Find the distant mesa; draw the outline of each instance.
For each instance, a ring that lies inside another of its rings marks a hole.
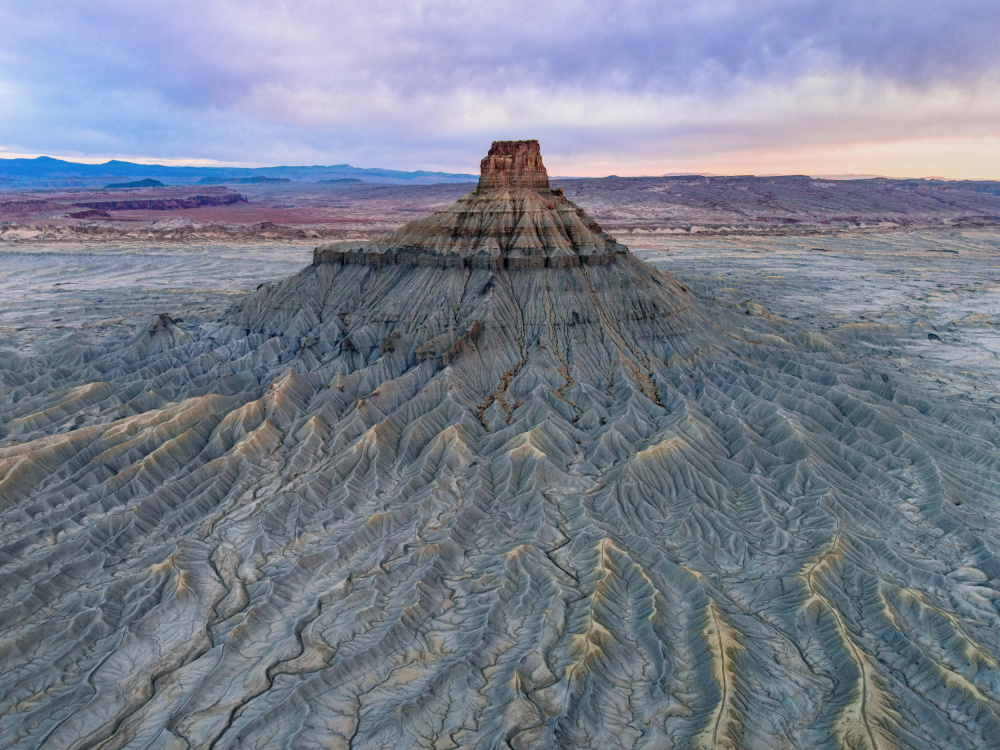
[[[199,179],[196,184],[201,185],[243,184],[249,185],[256,184],[270,184],[289,183],[294,182],[288,178],[276,178],[263,175],[256,175],[256,176],[240,178],[225,178],[207,177]]]
[[[105,185],[105,189],[119,189],[142,188],[153,188],[168,187],[162,182],[155,179],[148,178],[142,180],[119,183],[112,183]]]
[[[100,211],[145,210],[158,211],[188,209],[210,206],[222,206],[248,202],[240,193],[226,191],[218,194],[208,195],[195,195],[173,198],[152,199],[148,198],[136,198],[123,200],[105,201],[86,201],[75,203],[75,207],[94,209]]]
[[[331,179],[319,180],[317,184],[329,184],[349,186],[354,185],[366,184],[366,181],[356,178],[340,178],[336,179]]]
[[[111,218],[111,214],[104,210],[100,209],[89,209],[81,211],[68,213],[68,217],[75,219],[88,219]]]

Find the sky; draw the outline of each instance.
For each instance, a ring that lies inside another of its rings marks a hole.
[[[330,164],[475,173],[492,140],[538,138],[550,174],[563,176],[646,175],[673,173],[758,174],[876,174],[899,177],[1000,178],[1000,0],[516,0],[504,1],[274,0],[3,0],[0,11],[0,156],[46,155],[93,162],[114,158],[173,164],[295,165]]]

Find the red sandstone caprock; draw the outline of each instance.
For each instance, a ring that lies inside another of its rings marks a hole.
[[[549,189],[548,175],[542,161],[538,140],[524,140],[522,141],[494,141],[487,156],[481,162],[481,174],[478,185],[479,190],[510,188]]]

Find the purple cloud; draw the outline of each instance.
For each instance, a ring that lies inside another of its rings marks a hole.
[[[0,65],[0,146],[8,151],[206,158],[255,163],[319,161],[470,169],[487,141],[505,135],[546,137],[547,150],[568,165],[640,164],[645,153],[653,170],[672,159],[766,150],[783,144],[811,149],[851,141],[996,136],[996,108],[987,98],[1000,72],[995,50],[1000,24],[994,0],[901,0],[888,2],[781,0],[693,2],[388,2],[348,3],[179,0],[160,4],[113,1],[31,3],[18,0],[0,7],[0,26],[6,30]]]

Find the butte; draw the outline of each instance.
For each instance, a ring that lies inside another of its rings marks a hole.
[[[454,205],[373,241],[319,246],[312,265],[280,283],[263,285],[211,324],[187,327],[165,314],[122,345],[0,360],[0,748],[959,748],[995,746],[1000,733],[1000,651],[997,427],[990,415],[936,399],[860,363],[850,350],[796,324],[703,302],[667,273],[640,261],[549,184],[536,141],[494,142],[477,188]]]

